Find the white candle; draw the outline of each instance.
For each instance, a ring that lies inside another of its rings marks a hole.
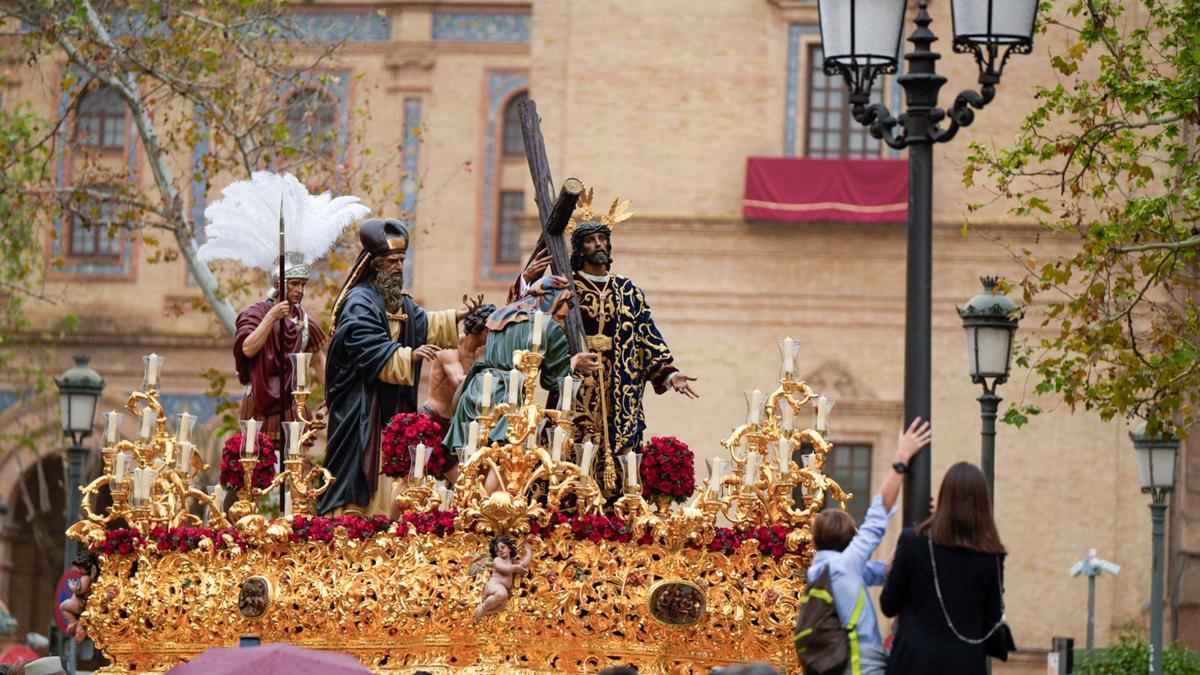
[[[154,482],[157,477],[157,473],[154,469],[146,468],[139,468],[134,470],[134,499],[149,500],[151,494]]]
[[[179,470],[185,474],[189,473],[191,467],[191,463],[194,447],[191,443],[185,441],[180,446]]]
[[[637,453],[631,451],[625,454],[625,484],[629,487],[635,487],[639,485],[639,470],[638,472],[639,457]]]
[[[551,458],[553,463],[558,464],[561,460],[562,446],[566,440],[566,430],[561,427],[556,427],[554,431],[552,443]]]
[[[190,441],[190,434],[195,423],[196,417],[186,412],[179,414],[179,420],[177,438],[179,442],[184,443]]]
[[[822,395],[818,399],[816,409],[816,423],[815,427],[817,431],[823,432],[828,430],[828,416],[834,402]]]
[[[225,490],[223,486],[219,484],[212,486],[212,494],[216,512],[223,512],[223,506],[225,499]]]
[[[543,332],[544,332],[545,314],[541,310],[537,310],[533,316],[533,323],[531,341],[532,351],[539,352],[541,348]]]
[[[295,382],[295,388],[299,390],[303,390],[307,388],[307,376],[312,354],[305,352],[295,353],[290,355],[293,363]]]
[[[254,458],[258,456],[257,445],[257,436],[260,424],[256,419],[250,419],[244,421],[244,439],[243,458]]]
[[[122,417],[122,413],[115,411],[105,413],[106,424],[105,431],[105,445],[111,447],[117,443],[118,437],[119,425]]]
[[[586,476],[590,476],[592,466],[595,452],[595,445],[590,441],[586,441],[582,446],[582,453],[580,467],[582,475]]]
[[[287,440],[287,453],[289,458],[294,458],[300,455],[301,441],[303,433],[303,423],[296,421],[290,421],[282,423]]]
[[[509,373],[507,400],[510,405],[517,405],[520,386],[520,371],[514,368]]]
[[[763,394],[761,390],[755,389],[748,393],[749,407],[747,417],[747,424],[756,425],[760,423],[763,404],[762,398]]]
[[[802,459],[805,469],[814,470],[816,465],[816,457],[815,453],[808,453],[804,455],[803,454]]]
[[[781,420],[780,424],[783,431],[790,432],[795,429],[795,414],[790,403],[785,398],[780,400],[781,408]]]
[[[293,515],[292,506],[291,494],[290,490],[284,492],[284,516],[289,517]]]
[[[794,340],[790,336],[785,338],[784,342],[783,367],[784,372],[789,375],[793,374],[795,369],[794,358]]]
[[[467,438],[468,457],[474,454],[479,445],[480,426],[477,421],[471,421],[468,426],[468,440]]]
[[[147,441],[152,440],[154,427],[158,417],[157,411],[147,407],[142,409],[141,426],[139,434],[139,439]]]
[[[425,468],[427,449],[424,444],[419,444],[417,446],[413,463],[413,477],[419,479],[423,478],[425,473]]]
[[[791,461],[791,439],[787,437],[783,437],[778,442],[777,451],[778,449],[778,465],[781,476],[786,474],[790,471]]]
[[[494,386],[494,374],[490,371],[486,371],[483,377],[481,394],[480,399],[480,408],[486,411],[492,406],[492,398]]]
[[[113,481],[117,483],[121,482],[125,476],[127,464],[130,459],[130,454],[127,452],[121,452],[116,455],[114,464]]]
[[[448,489],[444,481],[438,481],[435,485],[435,491],[439,498],[439,506],[440,510],[445,511],[449,510],[452,495],[452,491]]]
[[[559,397],[559,410],[565,412],[572,411],[573,405],[575,380],[569,375],[562,377],[560,388]]]
[[[163,357],[153,353],[144,357],[144,383],[147,388],[154,388],[157,386],[160,372],[163,361]]]
[[[706,459],[709,470],[709,481],[707,487],[709,489],[715,491],[719,494],[721,487],[721,483],[724,479],[728,463],[728,459],[718,457]]]
[[[752,485],[758,481],[758,477],[761,460],[761,456],[757,453],[752,452],[747,456],[746,463],[746,467],[744,477],[744,484],[748,486]]]

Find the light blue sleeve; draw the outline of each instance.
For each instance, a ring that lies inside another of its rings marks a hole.
[[[887,512],[883,508],[881,495],[876,494],[873,499],[864,521],[856,535],[843,552],[843,560],[847,569],[852,570],[860,577],[864,574],[867,563],[880,543],[891,517],[898,509],[897,505]]]
[[[866,565],[862,576],[864,584],[868,586],[881,586],[885,583],[887,566],[885,562],[878,560],[869,560]]]

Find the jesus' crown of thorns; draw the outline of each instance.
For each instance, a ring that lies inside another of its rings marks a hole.
[[[587,188],[580,196],[575,210],[566,227],[566,233],[568,237],[574,233],[580,223],[597,221],[592,207],[593,199],[593,188]],[[598,220],[611,230],[618,224],[630,218],[633,214],[627,211],[631,201],[627,200],[622,201],[618,196],[613,202],[607,214],[602,216]]]

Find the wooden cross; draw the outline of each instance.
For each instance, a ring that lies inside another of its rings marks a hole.
[[[570,263],[570,254],[564,241],[563,234],[583,189],[583,182],[571,177],[565,181],[557,199],[551,202],[554,185],[546,153],[535,102],[529,98],[518,104],[526,157],[535,189],[535,197],[542,229],[542,234],[530,258],[535,259],[542,250],[549,250],[551,257],[551,269],[553,274],[565,277],[571,294],[570,307],[566,322],[566,330],[569,348],[572,355],[585,351],[584,342],[585,334],[575,291],[574,275]]]

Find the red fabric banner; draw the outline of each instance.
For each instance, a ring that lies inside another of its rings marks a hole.
[[[792,158],[748,157],[743,214],[746,219],[792,222],[825,222],[890,223],[907,221],[907,160],[897,159]]]

